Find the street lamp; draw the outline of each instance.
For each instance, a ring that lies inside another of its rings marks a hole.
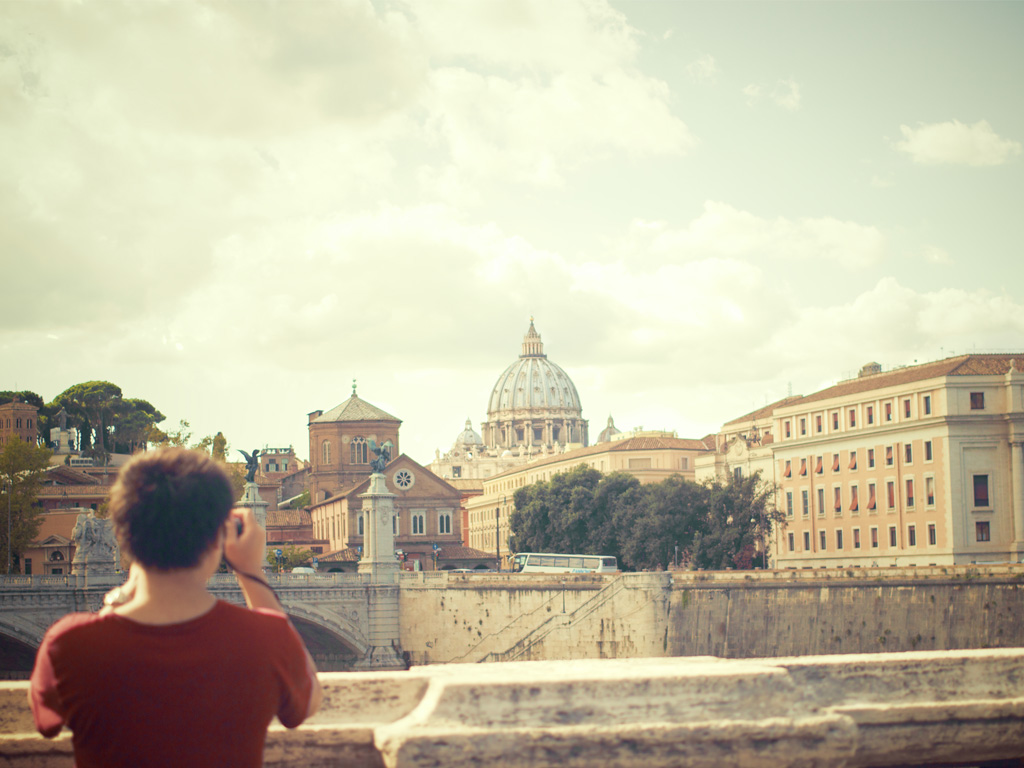
[[[6,575],[10,575],[12,562],[11,553],[11,520],[12,516],[11,499],[13,492],[13,480],[8,478],[8,504],[7,527],[7,558]]]
[[[500,526],[499,517],[500,507],[496,507],[495,512],[495,522],[496,532],[495,536],[496,552],[496,561],[499,573],[501,569],[500,548]]]

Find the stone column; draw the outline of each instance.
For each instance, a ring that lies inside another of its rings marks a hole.
[[[375,472],[370,477],[370,484],[366,493],[359,495],[363,501],[362,512],[364,516],[364,539],[363,554],[358,566],[358,573],[369,578],[367,586],[368,612],[368,650],[355,665],[355,669],[406,669],[400,650],[398,563],[394,550],[393,516],[395,494],[389,493],[383,473]]]
[[[1011,444],[1011,493],[1014,527],[1014,551],[1016,552],[1018,561],[1024,561],[1024,444],[1019,440],[1014,440]]]

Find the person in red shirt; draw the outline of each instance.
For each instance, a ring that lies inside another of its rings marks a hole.
[[[55,737],[66,724],[71,730],[77,768],[132,766],[195,766],[254,768],[262,765],[267,727],[275,715],[286,727],[295,727],[318,710],[322,696],[314,663],[271,588],[261,576],[266,537],[248,508],[233,509],[232,487],[220,466],[205,454],[181,449],[163,449],[139,454],[123,467],[110,496],[110,514],[123,551],[133,559],[131,572],[114,605],[96,614],[70,614],[51,626],[39,648],[28,694],[37,728],[45,737]],[[224,558],[234,569],[248,608],[220,601],[207,590],[207,582]]]

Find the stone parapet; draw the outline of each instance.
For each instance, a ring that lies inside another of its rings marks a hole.
[[[307,724],[291,732],[275,724],[268,735],[266,766],[377,766],[395,768],[430,765],[463,766],[605,766],[611,768],[690,766],[835,766],[975,765],[1024,757],[1024,693],[1018,684],[1024,649],[826,656],[735,661],[708,657],[431,666],[403,672],[330,673],[322,675],[325,691],[324,708]],[[26,683],[0,683],[0,766],[71,766],[70,736],[48,741],[33,734],[25,696]]]

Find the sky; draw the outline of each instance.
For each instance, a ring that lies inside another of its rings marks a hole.
[[[1024,98],[1024,2],[609,2],[605,0],[192,2],[0,1],[0,389],[29,389],[49,400],[76,382],[105,379],[160,408],[169,428],[186,418],[196,437],[222,431],[235,449],[293,446],[308,458],[307,414],[358,396],[402,419],[400,450],[423,464],[450,447],[468,417],[479,432],[491,387],[516,358],[532,316],[549,358],[571,375],[594,437],[612,415],[619,429],[664,429],[695,438],[786,394],[810,394],[876,361],[886,369],[968,352],[1024,350]]]

